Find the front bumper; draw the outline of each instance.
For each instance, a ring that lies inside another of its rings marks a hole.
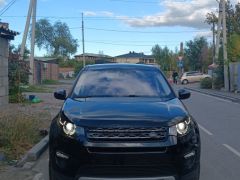
[[[65,136],[61,133],[55,136],[50,138],[50,159],[52,162],[53,171],[60,172],[65,176],[75,178],[85,177],[90,178],[102,178],[106,179],[107,177],[112,179],[121,178],[145,178],[143,179],[149,178],[168,177],[177,179],[194,171],[200,158],[200,143],[194,132],[192,132],[178,140],[177,137],[169,136],[166,142],[133,143],[94,143],[83,140],[70,138]]]

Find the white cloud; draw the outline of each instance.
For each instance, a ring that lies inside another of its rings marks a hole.
[[[84,11],[84,15],[87,16],[96,16],[98,14],[96,12],[90,11]]]
[[[111,12],[107,11],[85,11],[84,14],[86,16],[101,16],[112,17],[115,15]]]
[[[0,7],[4,5],[6,2],[6,0],[0,0]]]
[[[111,17],[115,16],[114,15],[114,13],[107,11],[101,11],[100,14],[104,16]]]
[[[194,28],[199,29],[204,29],[209,28],[208,24],[204,22],[206,18],[206,14],[210,12],[216,12],[218,8],[218,4],[216,0],[164,0],[159,3],[165,10],[156,14],[148,15],[142,17],[138,17],[120,16],[108,11],[98,11],[94,12],[90,11],[86,11],[85,14],[87,16],[105,16],[118,19],[122,21],[130,26],[135,27],[164,27],[162,26],[169,27],[178,26]],[[237,4],[240,0],[230,0],[233,5]]]
[[[204,37],[208,38],[213,36],[212,31],[206,31],[204,32],[205,31],[196,33],[196,37]]]
[[[184,1],[168,0],[164,0],[160,5],[166,10],[163,12],[152,15],[145,16],[142,18],[126,18],[125,17],[124,22],[131,26],[135,27],[164,26],[179,26],[195,28],[199,29],[203,29],[209,27],[209,25],[205,23],[204,22],[206,15],[208,12],[216,10],[218,6],[216,1],[212,0],[188,0]]]

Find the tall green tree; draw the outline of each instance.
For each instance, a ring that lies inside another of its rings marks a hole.
[[[152,54],[156,60],[159,65],[161,66],[162,70],[166,71],[170,71],[177,66],[175,64],[174,61],[176,57],[176,55],[167,47],[161,48],[158,44],[156,45],[152,48]]]
[[[69,56],[75,53],[76,53],[78,45],[77,39],[74,39],[70,32],[69,28],[67,24],[59,21],[52,24],[46,19],[41,19],[37,21],[36,26],[36,43],[39,48],[43,48],[47,50],[50,55],[57,56]]]
[[[233,62],[240,61],[240,34],[234,33],[234,35],[233,33],[229,39],[228,46],[228,58]]]
[[[194,39],[186,42],[185,51],[185,68],[190,69],[188,70],[206,71],[206,67],[204,67],[205,61],[207,61],[209,58],[209,52],[208,43],[206,39],[207,38],[201,37],[197,38]]]

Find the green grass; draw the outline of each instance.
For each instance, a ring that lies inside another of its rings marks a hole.
[[[44,93],[51,93],[52,91],[48,88],[44,86],[40,85],[31,85],[23,88],[21,88],[22,92],[29,92]]]
[[[42,84],[51,85],[55,85],[60,83],[56,80],[55,80],[46,79],[42,81]]]

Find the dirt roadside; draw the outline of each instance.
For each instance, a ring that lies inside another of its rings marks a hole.
[[[44,118],[39,117],[41,120],[41,129],[45,129],[48,130],[50,124],[53,117],[55,117],[62,105],[63,101],[57,100],[53,97],[53,92],[60,89],[64,89],[68,91],[69,93],[72,83],[72,81],[68,81],[60,84],[54,85],[46,85],[46,87],[50,90],[49,93],[33,93],[35,92],[28,93],[24,93],[27,97],[30,95],[34,95],[43,101],[43,102],[36,104],[10,104],[6,107],[2,107],[0,110],[1,113],[9,113],[14,112],[17,116],[17,114],[22,112],[30,114],[44,114]],[[3,180],[28,180],[33,179],[37,172],[31,169],[34,165],[34,162],[30,163],[26,163],[25,166],[21,168],[17,168],[13,166],[5,165],[4,165],[0,163],[0,179]]]

